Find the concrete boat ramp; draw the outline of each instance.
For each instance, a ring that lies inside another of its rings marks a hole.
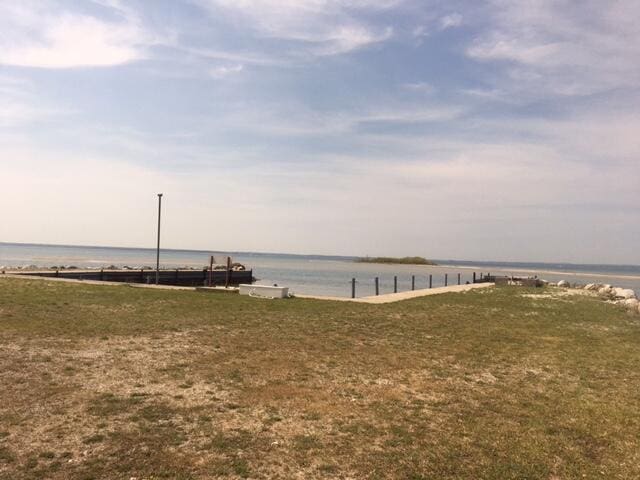
[[[477,283],[471,284],[459,285],[435,288],[410,291],[373,296],[354,298],[323,296],[317,296],[297,294],[294,296],[297,298],[325,300],[349,302],[375,304],[381,304],[392,303],[405,300],[427,296],[448,293],[456,293],[470,291],[475,289],[479,289],[493,287],[495,283]]]

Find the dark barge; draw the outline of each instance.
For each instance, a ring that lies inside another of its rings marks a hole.
[[[231,270],[211,270],[207,269],[195,270],[176,269],[172,270],[162,269],[159,273],[159,284],[163,285],[184,286],[220,286],[246,284],[251,284],[254,280],[252,270],[237,271]],[[34,271],[24,270],[6,272],[15,275],[22,275],[55,278],[141,284],[155,284],[156,271],[152,269],[124,270],[42,270]]]

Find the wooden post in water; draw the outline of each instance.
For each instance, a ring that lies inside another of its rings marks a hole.
[[[397,293],[398,292],[397,281],[397,276],[394,276],[394,293]]]
[[[474,270],[473,275],[473,282],[475,285],[476,281],[476,273]]]
[[[104,271],[103,267],[100,271],[100,281],[103,281],[104,279]]]
[[[444,282],[444,286],[447,287],[448,285],[448,275],[449,274],[445,273]]]
[[[231,257],[228,256],[227,258],[226,275],[225,284],[225,288],[228,288],[230,283],[231,269]]]
[[[411,289],[412,291],[415,290],[415,275],[412,275],[412,284]]]
[[[210,287],[212,286],[213,278],[213,267],[214,257],[212,256],[210,256],[210,261],[208,277],[208,287]]]
[[[356,279],[354,278],[352,278],[351,283],[351,298],[356,298]]]
[[[375,295],[378,296],[379,294],[379,278],[377,277],[375,277]]]
[[[179,273],[179,269],[177,269],[175,270],[174,283],[176,285],[178,285]]]
[[[429,287],[431,290],[432,286],[432,274],[430,274],[429,277]]]
[[[460,285],[461,285],[461,275],[459,272],[457,275],[457,284]]]

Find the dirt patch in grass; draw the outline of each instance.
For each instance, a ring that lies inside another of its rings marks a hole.
[[[361,305],[303,300],[265,302],[243,297],[0,279],[0,479],[67,478],[481,478],[640,478],[637,436],[640,429],[640,373],[640,325],[620,310],[589,296],[572,297],[560,302],[545,297],[555,291],[499,289],[423,298],[390,305]]]

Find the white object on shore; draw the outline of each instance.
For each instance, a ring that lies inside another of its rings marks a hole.
[[[625,300],[630,299],[635,299],[636,297],[635,293],[632,289],[614,288],[613,292],[616,298],[625,299]]]
[[[565,280],[562,280],[557,283],[558,288],[559,287],[570,287],[570,283],[569,282]]]
[[[263,285],[239,284],[239,295],[246,295],[264,298],[289,298],[289,291],[288,287],[271,286]]]
[[[633,298],[631,299],[627,299],[623,301],[624,306],[631,310],[636,311],[640,305],[640,303],[637,299]]]

